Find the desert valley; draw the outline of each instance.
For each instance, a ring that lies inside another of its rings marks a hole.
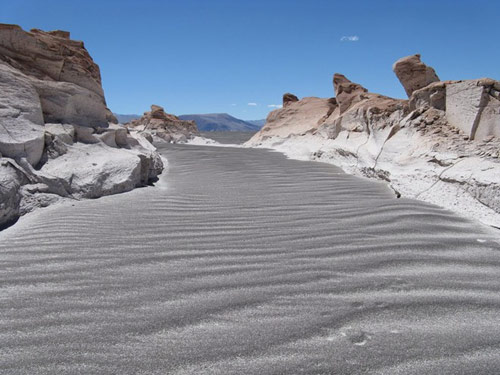
[[[488,78],[442,80],[423,54],[403,56],[391,67],[408,98],[401,99],[374,93],[340,73],[331,73],[331,97],[302,97],[286,92],[264,121],[241,120],[225,113],[174,115],[165,107],[151,103],[142,115],[115,115],[108,107],[100,70],[83,41],[73,40],[70,31],[25,30],[14,24],[0,24],[0,311],[0,374],[496,374],[500,368],[500,81]]]

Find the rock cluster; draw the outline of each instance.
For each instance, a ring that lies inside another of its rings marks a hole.
[[[0,24],[0,228],[15,220],[21,215],[37,207],[43,207],[61,199],[95,198],[104,195],[126,191],[153,182],[163,168],[162,160],[153,147],[145,138],[137,134],[132,134],[125,128],[113,123],[117,121],[106,106],[99,69],[84,47],[83,42],[71,40],[69,32],[59,31],[46,32],[39,30],[23,31],[19,26]]]
[[[408,100],[396,99],[370,92],[360,85],[337,73],[333,79],[335,98],[304,98],[270,113],[264,127],[246,145],[270,147],[282,150],[293,156],[300,150],[311,158],[331,162],[349,172],[388,181],[393,188],[403,195],[422,199],[458,210],[467,216],[475,205],[480,213],[475,218],[493,217],[496,225],[500,224],[500,82],[490,79],[481,79],[461,81],[439,81],[434,69],[422,63],[418,54],[400,59],[394,65],[394,70],[409,96]]]
[[[148,137],[158,138],[166,142],[179,143],[185,142],[189,139],[199,133],[195,122],[191,120],[182,120],[174,115],[166,113],[162,107],[157,105],[151,105],[151,111],[145,112],[141,118],[134,120],[124,125],[129,129],[134,130]]]

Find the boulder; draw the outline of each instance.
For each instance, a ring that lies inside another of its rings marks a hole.
[[[78,198],[96,198],[101,196],[119,193],[131,190],[136,187],[143,186],[154,180],[163,168],[160,157],[155,152],[146,150],[140,146],[128,150],[110,147],[101,142],[97,144],[90,144],[76,143],[68,149],[67,153],[55,159],[49,159],[37,174],[57,178],[67,189],[72,196]]]
[[[0,230],[17,219],[19,215],[19,205],[21,200],[20,187],[27,182],[23,175],[6,159],[0,159]]]
[[[433,68],[428,66],[421,61],[419,53],[415,55],[409,56],[400,59],[395,62],[393,66],[393,70],[404,88],[409,98],[415,90],[421,89],[434,82],[438,82],[439,78]]]
[[[500,137],[500,100],[494,94],[500,86],[500,82],[489,79],[481,79],[477,80],[469,80],[452,83],[446,86],[446,117],[449,124],[461,130],[471,138],[481,140],[491,136]]]
[[[285,93],[283,96],[282,101],[283,107],[285,107],[289,105],[291,103],[299,101],[298,97],[293,94],[289,93]]]

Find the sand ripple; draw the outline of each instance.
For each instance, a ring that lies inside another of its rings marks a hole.
[[[170,165],[164,186],[141,189],[126,194],[40,210],[0,234],[0,374],[291,374],[494,374],[500,367],[500,247],[493,236],[480,227],[439,208],[416,201],[397,199],[381,184],[349,176],[326,164],[287,160],[278,153],[252,149],[193,146],[173,146],[165,151]]]

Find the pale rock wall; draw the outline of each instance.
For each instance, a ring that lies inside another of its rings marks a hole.
[[[446,118],[451,125],[457,127],[465,133],[472,139],[476,139],[481,140],[489,136],[493,136],[500,137],[500,100],[492,95],[490,91],[495,90],[495,84],[500,84],[486,80],[469,80],[448,84],[446,87]]]
[[[26,157],[33,166],[38,163],[42,157],[44,142],[43,119],[39,97],[36,91],[27,77],[9,66],[0,62],[0,156],[13,158]]]

